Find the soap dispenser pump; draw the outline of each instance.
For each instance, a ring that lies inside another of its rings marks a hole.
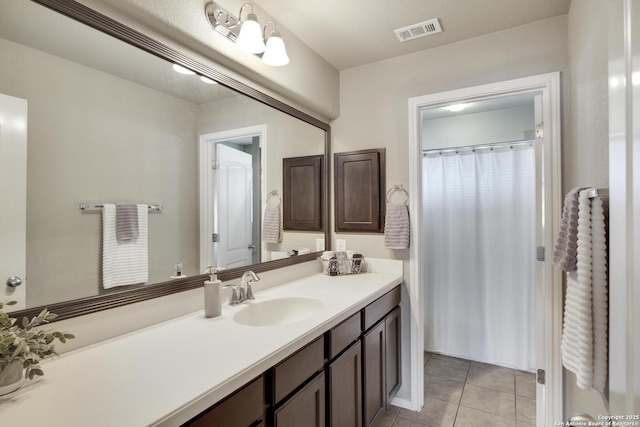
[[[221,309],[222,303],[220,295],[222,281],[217,278],[218,269],[217,269],[212,266],[205,269],[205,272],[209,271],[210,279],[204,282],[204,297],[205,301],[204,305],[205,317],[210,318],[221,316],[222,307]]]

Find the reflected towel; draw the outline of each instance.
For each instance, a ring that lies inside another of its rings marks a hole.
[[[138,209],[137,205],[131,204],[125,205],[116,205],[116,237],[118,241],[122,241],[136,239],[139,237],[138,219]]]
[[[277,243],[282,242],[283,235],[282,224],[282,217],[280,208],[280,204],[274,205],[267,204],[265,209],[263,222],[262,225],[262,241],[266,243]]]
[[[137,205],[138,219],[138,229],[139,235],[137,239],[118,241],[116,237],[116,206],[112,204],[105,204],[103,210],[103,228],[102,279],[104,289],[115,287],[147,282],[148,278],[148,238],[147,234],[148,220],[148,205]]]
[[[576,271],[577,261],[577,245],[578,223],[578,201],[579,193],[582,188],[574,188],[567,193],[564,200],[563,210],[560,228],[553,254],[553,264],[564,272]]]
[[[410,245],[410,227],[408,207],[404,204],[388,204],[386,210],[384,235],[385,239],[385,248],[390,249],[408,249]]]

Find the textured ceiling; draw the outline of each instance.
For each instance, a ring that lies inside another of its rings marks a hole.
[[[255,0],[259,5],[285,27],[340,71],[345,69],[401,55],[423,50],[565,14],[569,12],[570,0],[405,0],[393,1],[335,0],[307,1],[297,0]],[[444,32],[400,43],[392,30],[432,19],[439,18]]]

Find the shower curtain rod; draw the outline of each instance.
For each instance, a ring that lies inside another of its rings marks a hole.
[[[462,150],[474,150],[478,149],[489,148],[512,145],[517,145],[534,142],[536,139],[524,139],[522,140],[507,141],[501,142],[484,144],[453,147],[438,149],[428,149],[422,150],[424,156],[425,155],[431,153],[443,153],[454,152]]]

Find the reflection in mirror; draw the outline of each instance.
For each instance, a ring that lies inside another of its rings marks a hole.
[[[22,171],[23,178],[0,175],[2,196],[5,201],[11,195],[22,210],[12,213],[14,219],[0,222],[0,277],[4,299],[21,299],[22,309],[126,290],[181,277],[199,275],[207,265],[230,268],[277,259],[293,249],[306,248],[315,251],[317,239],[325,239],[324,233],[284,232],[281,243],[261,242],[261,226],[268,191],[282,191],[282,158],[325,153],[325,131],[301,120],[186,70],[37,4],[20,0],[7,0],[0,7],[0,134],[3,151],[15,121],[7,121],[17,109],[5,111],[13,101],[26,105],[27,141],[20,146],[24,153],[11,155],[12,170]],[[115,204],[163,205],[163,210],[138,217],[139,231],[148,243],[137,255],[144,259],[145,280],[105,289],[105,277],[113,273],[105,267],[110,241],[102,222],[107,220],[102,208],[79,210],[81,201],[92,205]],[[6,277],[21,276],[24,284],[16,288],[3,287]]]

